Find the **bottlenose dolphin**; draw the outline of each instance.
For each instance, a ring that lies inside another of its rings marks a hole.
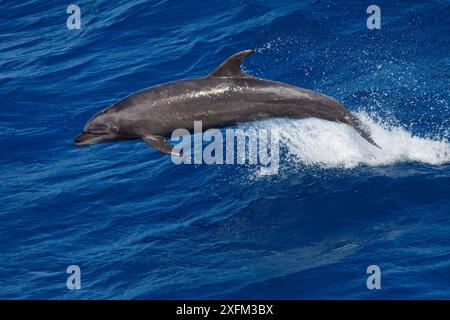
[[[202,121],[202,129],[219,128],[241,123],[269,118],[292,118],[297,119],[311,117],[348,124],[352,127],[366,140],[374,146],[379,147],[372,139],[360,122],[341,104],[335,100],[320,93],[283,83],[261,79],[244,73],[241,69],[241,64],[246,57],[255,51],[247,50],[235,54],[222,63],[218,68],[205,77],[171,82],[154,86],[130,95],[94,115],[86,124],[82,132],[75,140],[77,146],[116,140],[141,139],[158,151],[169,154],[181,155],[165,140],[175,129],[182,128],[193,131],[195,121]]]

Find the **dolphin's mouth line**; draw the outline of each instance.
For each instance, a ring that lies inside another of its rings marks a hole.
[[[92,144],[96,144],[105,141],[109,138],[110,134],[108,133],[92,132],[88,132],[83,130],[75,139],[75,144],[79,146],[84,145]]]
[[[111,133],[102,133],[90,132],[82,131],[82,134],[92,135],[97,136],[101,136],[108,135]]]

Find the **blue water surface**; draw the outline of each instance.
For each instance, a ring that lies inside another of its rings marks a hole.
[[[0,175],[0,298],[49,299],[119,299],[232,298],[309,299],[450,298],[450,189],[449,120],[450,46],[449,1],[375,1],[381,9],[381,31],[366,28],[367,8],[374,1],[139,1],[121,0],[75,1],[81,9],[81,30],[66,29],[67,7],[71,2],[32,0],[28,1],[0,1]],[[156,152],[140,140],[78,148],[72,142],[87,120],[97,111],[137,90],[172,80],[204,76],[232,54],[245,49],[255,49],[257,53],[245,60],[244,70],[251,74],[316,90],[336,98],[354,112],[365,112],[386,126],[385,152],[409,150],[385,160],[350,165],[345,153],[335,155],[345,160],[335,165],[317,160],[301,161],[311,153],[300,153],[300,160],[286,148],[282,150],[280,171],[272,176],[259,176],[252,166],[174,165],[169,156]],[[67,290],[67,266],[78,265],[81,269],[81,290]],[[367,290],[367,266],[379,265],[381,272],[381,290]],[[415,156],[429,146],[431,151]]]

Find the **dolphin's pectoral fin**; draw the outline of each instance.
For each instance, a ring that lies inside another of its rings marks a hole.
[[[246,50],[237,53],[230,57],[219,66],[218,68],[208,75],[208,77],[251,77],[243,72],[241,69],[241,64],[246,57],[255,52],[252,50]]]
[[[182,152],[177,151],[173,149],[173,148],[163,136],[153,135],[148,135],[144,137],[143,136],[143,140],[149,145],[160,152],[164,153],[178,156],[182,156]]]

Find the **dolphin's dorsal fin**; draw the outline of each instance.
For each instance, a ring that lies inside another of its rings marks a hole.
[[[207,76],[210,77],[251,77],[244,73],[241,69],[241,64],[245,58],[249,55],[253,54],[255,52],[252,50],[246,50],[237,53],[233,55],[226,60],[216,69]]]

